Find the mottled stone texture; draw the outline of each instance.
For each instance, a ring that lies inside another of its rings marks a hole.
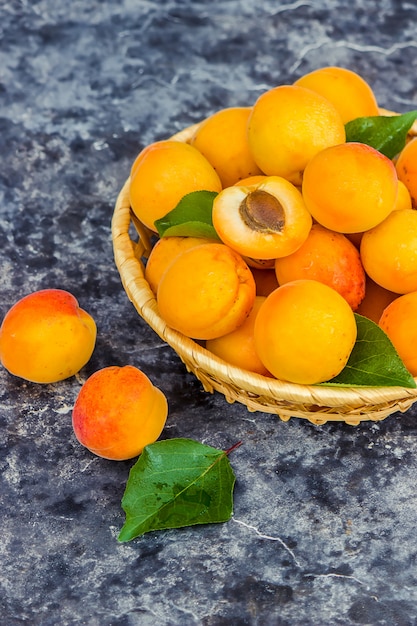
[[[354,427],[336,423],[318,427],[297,418],[285,423],[270,414],[250,413],[241,405],[229,405],[220,394],[205,394],[200,384],[138,316],[124,293],[113,261],[110,228],[113,205],[134,157],[145,144],[168,135],[224,106],[251,104],[264,90],[323,65],[338,64],[360,72],[372,85],[381,105],[402,112],[417,108],[416,3],[393,0],[318,0],[287,2],[272,0],[88,0],[3,0],[0,7],[0,191],[1,317],[18,298],[39,288],[58,287],[71,291],[98,322],[98,342],[92,359],[79,376],[56,385],[36,386],[0,372],[0,467],[1,471],[0,620],[1,625],[176,626],[325,626],[381,625],[410,626],[417,623],[417,490],[417,411]],[[234,517],[226,524],[151,533],[125,545],[116,542],[124,517],[120,502],[132,462],[109,462],[93,456],[76,442],[71,429],[71,410],[82,381],[99,367],[130,363],[141,367],[168,396],[170,415],[163,437],[187,436],[223,449],[242,441],[230,459],[237,476]]]

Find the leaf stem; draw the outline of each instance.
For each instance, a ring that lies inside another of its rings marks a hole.
[[[223,454],[228,455],[242,445],[243,442],[241,441],[239,441],[236,443],[228,449],[223,452],[225,453]]]

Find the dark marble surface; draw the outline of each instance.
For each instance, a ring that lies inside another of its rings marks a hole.
[[[110,228],[113,205],[134,157],[145,143],[167,136],[224,106],[250,105],[262,91],[323,65],[338,64],[358,71],[371,83],[382,106],[403,112],[417,108],[416,3],[391,0],[311,0],[280,3],[274,0],[119,0],[3,0],[0,6],[0,195],[1,315],[22,296],[39,288],[58,287],[71,291],[98,322],[98,339],[93,358],[78,376],[58,384],[42,386],[24,382],[0,370],[0,524],[0,625],[183,626],[280,626],[369,625],[410,626],[417,623],[417,412],[413,409],[380,422],[352,427],[339,423],[318,427],[297,418],[282,423],[275,416],[249,412],[241,405],[228,405],[220,394],[206,394],[173,353],[139,318],[124,293],[113,261]],[[167,395],[171,412],[162,437],[185,436],[225,449],[242,439],[230,460],[237,476],[234,517],[226,524],[151,533],[124,545],[116,542],[124,517],[120,502],[132,462],[110,462],[93,456],[76,442],[71,427],[71,409],[83,379],[100,367],[130,363],[142,368]]]

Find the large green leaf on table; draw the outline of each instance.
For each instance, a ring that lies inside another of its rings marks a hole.
[[[215,239],[219,240],[218,236],[213,226],[212,219],[212,212],[213,202],[218,192],[202,190],[186,194],[179,202],[176,207],[163,217],[154,222],[160,237],[173,236],[189,236]]]
[[[417,111],[412,111],[401,115],[360,117],[349,122],[345,125],[346,133],[346,141],[351,142],[359,142],[364,143],[376,149],[389,158],[392,159],[402,150],[406,142],[407,134],[417,117]]]
[[[345,367],[340,374],[324,385],[363,386],[397,386],[415,388],[416,384],[414,379],[403,363],[387,335],[376,323],[361,315],[355,314],[358,332],[355,345]]]
[[[118,538],[122,542],[128,541],[150,531],[226,521],[231,517],[233,509],[233,492],[235,477],[227,456],[229,451],[225,452],[190,439],[178,438],[159,441],[145,447],[139,459],[131,469],[122,502],[122,507],[126,514],[126,519]]]

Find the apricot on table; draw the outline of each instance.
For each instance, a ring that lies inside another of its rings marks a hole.
[[[133,211],[139,220],[152,231],[157,231],[154,222],[171,211],[186,194],[202,190],[218,192],[222,189],[220,178],[208,160],[194,147],[184,142],[173,140],[164,140],[151,144],[144,148],[136,158],[132,166],[129,187],[130,202]]]
[[[373,116],[379,115],[379,109],[375,95],[369,84],[357,73],[348,69],[336,66],[329,66],[317,69],[300,77],[294,84],[300,86],[310,89],[320,94],[330,101],[336,108],[340,114],[344,124],[358,117]]]
[[[256,289],[254,278],[248,266],[239,254],[222,243],[207,243],[189,249],[183,252],[173,260],[162,275],[157,292],[157,302],[160,315],[170,327],[194,339],[211,339],[233,331],[242,324],[251,311],[255,299]]]
[[[266,298],[262,296],[256,296],[252,309],[249,315],[241,325],[235,330],[230,333],[214,339],[207,340],[206,347],[209,351],[230,364],[249,371],[266,376],[270,375],[268,371],[260,360],[255,348],[254,335],[254,327],[257,314],[262,304]]]
[[[417,210],[417,137],[416,137],[407,143],[400,153],[396,162],[396,168],[399,180],[406,186],[410,194],[413,208]]]
[[[417,377],[417,326],[416,322],[417,316],[417,291],[413,291],[398,297],[389,304],[383,312],[379,322],[380,326],[388,336],[406,367],[414,377]]]
[[[57,289],[46,289],[31,293],[14,304],[5,315],[0,330],[0,359],[2,364],[11,374],[36,383],[51,383],[60,381],[75,375],[88,362],[94,350],[96,338],[96,325],[92,316],[79,307],[77,299],[68,291]]]
[[[386,289],[395,293],[403,294],[417,290],[417,211],[406,209],[393,211],[383,222],[363,234],[360,250],[363,265],[367,274],[377,283]]]
[[[269,176],[266,180],[252,187],[231,186],[223,190],[214,198],[212,213],[213,225],[218,235],[223,242],[244,256],[259,259],[273,259],[290,254],[300,247],[307,237],[312,224],[312,218],[306,207],[300,191],[286,179],[276,176]]]
[[[264,92],[253,105],[248,124],[248,134],[249,144],[256,163],[264,174],[282,176],[296,185],[301,185],[302,174],[309,160],[316,154],[325,148],[344,142],[346,138],[345,128],[341,116],[332,103],[321,95],[303,87],[292,85],[281,85]]]
[[[327,381],[339,374],[346,364],[356,341],[357,327],[353,311],[344,298],[332,288],[325,284],[311,279],[300,279],[281,286],[270,294],[260,308],[256,318],[254,332],[256,350],[263,364],[276,378],[293,383],[310,385]]]
[[[162,275],[172,260],[181,253],[187,249],[194,247],[203,243],[213,243],[219,241],[189,236],[172,236],[168,237],[163,237],[156,242],[148,257],[145,269],[145,277],[152,291],[156,295],[159,282]]]
[[[72,415],[73,430],[78,441],[95,455],[112,460],[126,460],[139,455],[145,446],[157,440],[163,429],[168,415],[168,405],[166,397],[158,387],[154,386],[148,377],[136,367],[127,365],[123,367],[110,366],[97,371],[88,378],[81,388],[74,405]]]
[[[294,280],[306,278],[317,280],[328,285],[340,293],[355,311],[365,295],[365,273],[358,250],[352,242],[344,235],[328,229],[316,223],[312,227],[306,240],[298,250],[287,256],[275,260],[275,270],[278,282],[281,285]]]
[[[218,111],[211,115],[199,124],[189,143],[199,150],[207,159],[217,172],[224,187],[232,185],[241,179],[249,176],[262,174],[254,159],[249,146],[247,134],[247,122],[251,111],[251,107],[230,107]]]
[[[325,149],[312,158],[305,169],[302,186],[302,192],[306,206],[316,221],[327,228],[345,234],[362,232],[372,228],[384,220],[394,210],[398,189],[398,179],[393,162],[374,148],[359,142],[349,142]]]

